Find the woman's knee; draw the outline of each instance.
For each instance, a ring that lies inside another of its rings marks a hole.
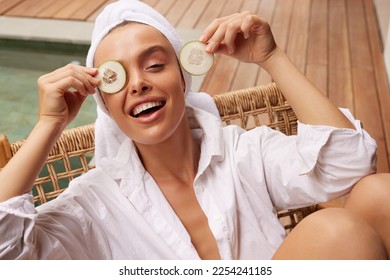
[[[375,174],[367,176],[362,179],[355,185],[347,199],[345,206],[345,208],[354,211],[368,215],[374,215],[371,218],[381,219],[381,214],[386,214],[390,212],[390,173],[383,173],[381,174]]]
[[[287,237],[275,254],[274,259],[372,259],[381,259],[386,258],[386,253],[380,239],[372,228],[362,219],[356,215],[344,209],[332,208],[328,208],[314,213],[302,220],[292,232]]]
[[[347,200],[345,206],[346,209],[358,215],[367,221],[380,237],[386,248],[388,256],[390,256],[390,180],[390,173],[384,174],[376,174],[365,177],[354,187]]]

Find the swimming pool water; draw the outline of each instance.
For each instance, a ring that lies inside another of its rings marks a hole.
[[[57,43],[0,39],[0,134],[4,134],[12,141],[20,140],[26,138],[33,127],[37,120],[38,108],[38,102],[37,79],[42,75],[52,71],[69,63],[74,62],[84,65],[87,50],[88,46]],[[74,127],[91,123],[95,121],[96,115],[96,106],[92,97],[88,97],[82,107],[77,117],[68,127]]]

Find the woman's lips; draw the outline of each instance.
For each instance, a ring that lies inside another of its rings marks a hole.
[[[129,115],[131,116],[133,120],[140,124],[146,125],[156,121],[162,115],[165,110],[166,100],[161,98],[151,97],[138,100],[134,105],[133,105],[129,111]]]
[[[148,102],[142,103],[138,105],[132,110],[131,114],[132,116],[137,118],[145,114],[148,114],[158,110],[165,105],[165,103],[161,101],[150,101],[152,102]]]

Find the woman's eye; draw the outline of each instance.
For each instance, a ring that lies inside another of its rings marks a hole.
[[[154,64],[152,65],[147,67],[147,69],[157,70],[158,69],[162,68],[164,65],[165,64]]]

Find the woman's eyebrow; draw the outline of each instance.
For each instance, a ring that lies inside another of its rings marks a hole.
[[[161,51],[162,52],[165,54],[167,54],[168,53],[165,47],[161,45],[153,45],[142,51],[139,57],[142,59],[143,59],[152,54],[155,52]]]
[[[142,61],[152,54],[159,51],[166,55],[168,55],[168,51],[167,48],[162,45],[153,45],[149,47],[142,51],[141,52],[138,57],[137,60]],[[126,59],[120,58],[116,59],[113,59],[123,63],[121,64],[125,64]]]

